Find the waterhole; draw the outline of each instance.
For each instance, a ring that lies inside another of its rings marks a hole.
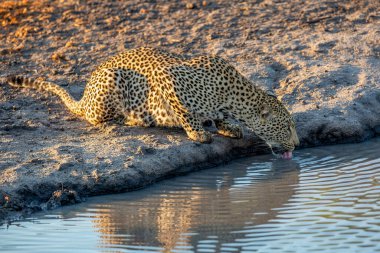
[[[84,203],[34,215],[30,218],[0,227],[0,252],[14,253],[19,252],[80,252],[238,252],[380,252],[380,138],[359,144],[340,145],[299,150],[294,153],[295,158],[290,161],[276,159],[270,155],[259,156],[237,160],[226,165],[166,180],[136,192],[91,198]]]

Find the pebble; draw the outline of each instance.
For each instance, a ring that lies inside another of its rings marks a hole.
[[[195,9],[196,7],[197,6],[193,3],[187,3],[186,6],[187,9]]]

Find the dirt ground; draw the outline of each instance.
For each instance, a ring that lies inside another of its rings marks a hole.
[[[4,79],[7,75],[17,74],[46,79],[65,87],[75,98],[80,98],[89,75],[99,63],[124,50],[144,46],[159,47],[175,53],[192,55],[215,54],[228,60],[257,85],[274,92],[294,115],[302,147],[362,141],[380,134],[380,3],[376,0],[329,0],[315,1],[309,0],[277,1],[273,0],[241,1],[142,1],[138,0],[120,1],[43,0],[39,1],[1,1],[0,8],[0,221],[14,211],[31,212],[79,202],[88,196],[126,191],[142,187],[159,179],[197,169],[214,166],[238,157],[268,151],[264,144],[250,133],[244,140],[234,140],[217,136],[211,145],[202,145],[189,141],[183,130],[175,129],[125,127],[95,128],[69,114],[57,98],[29,90],[13,90],[6,85]]]

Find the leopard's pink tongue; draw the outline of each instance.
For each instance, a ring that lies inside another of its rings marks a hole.
[[[287,151],[283,153],[282,156],[283,159],[288,159],[288,160],[292,159],[292,151]]]

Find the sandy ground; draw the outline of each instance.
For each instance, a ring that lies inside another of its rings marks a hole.
[[[276,93],[294,115],[302,147],[336,143],[359,142],[380,134],[380,5],[377,0],[359,1],[344,0],[314,1],[310,0],[278,1],[163,1],[75,1],[1,1],[0,9],[0,221],[12,211],[30,212],[78,202],[88,196],[132,190],[166,177],[223,163],[237,157],[268,151],[260,140],[250,134],[242,141],[215,136],[215,141],[211,145],[193,143],[187,139],[184,131],[179,129],[145,128],[117,126],[104,129],[95,128],[69,114],[57,98],[27,90],[13,90],[4,83],[4,77],[11,74],[21,74],[37,78],[45,78],[67,88],[76,98],[80,97],[87,79],[96,66],[107,58],[126,49],[144,46],[160,47],[172,52],[192,55],[215,54],[232,62],[241,72],[260,86]]]

